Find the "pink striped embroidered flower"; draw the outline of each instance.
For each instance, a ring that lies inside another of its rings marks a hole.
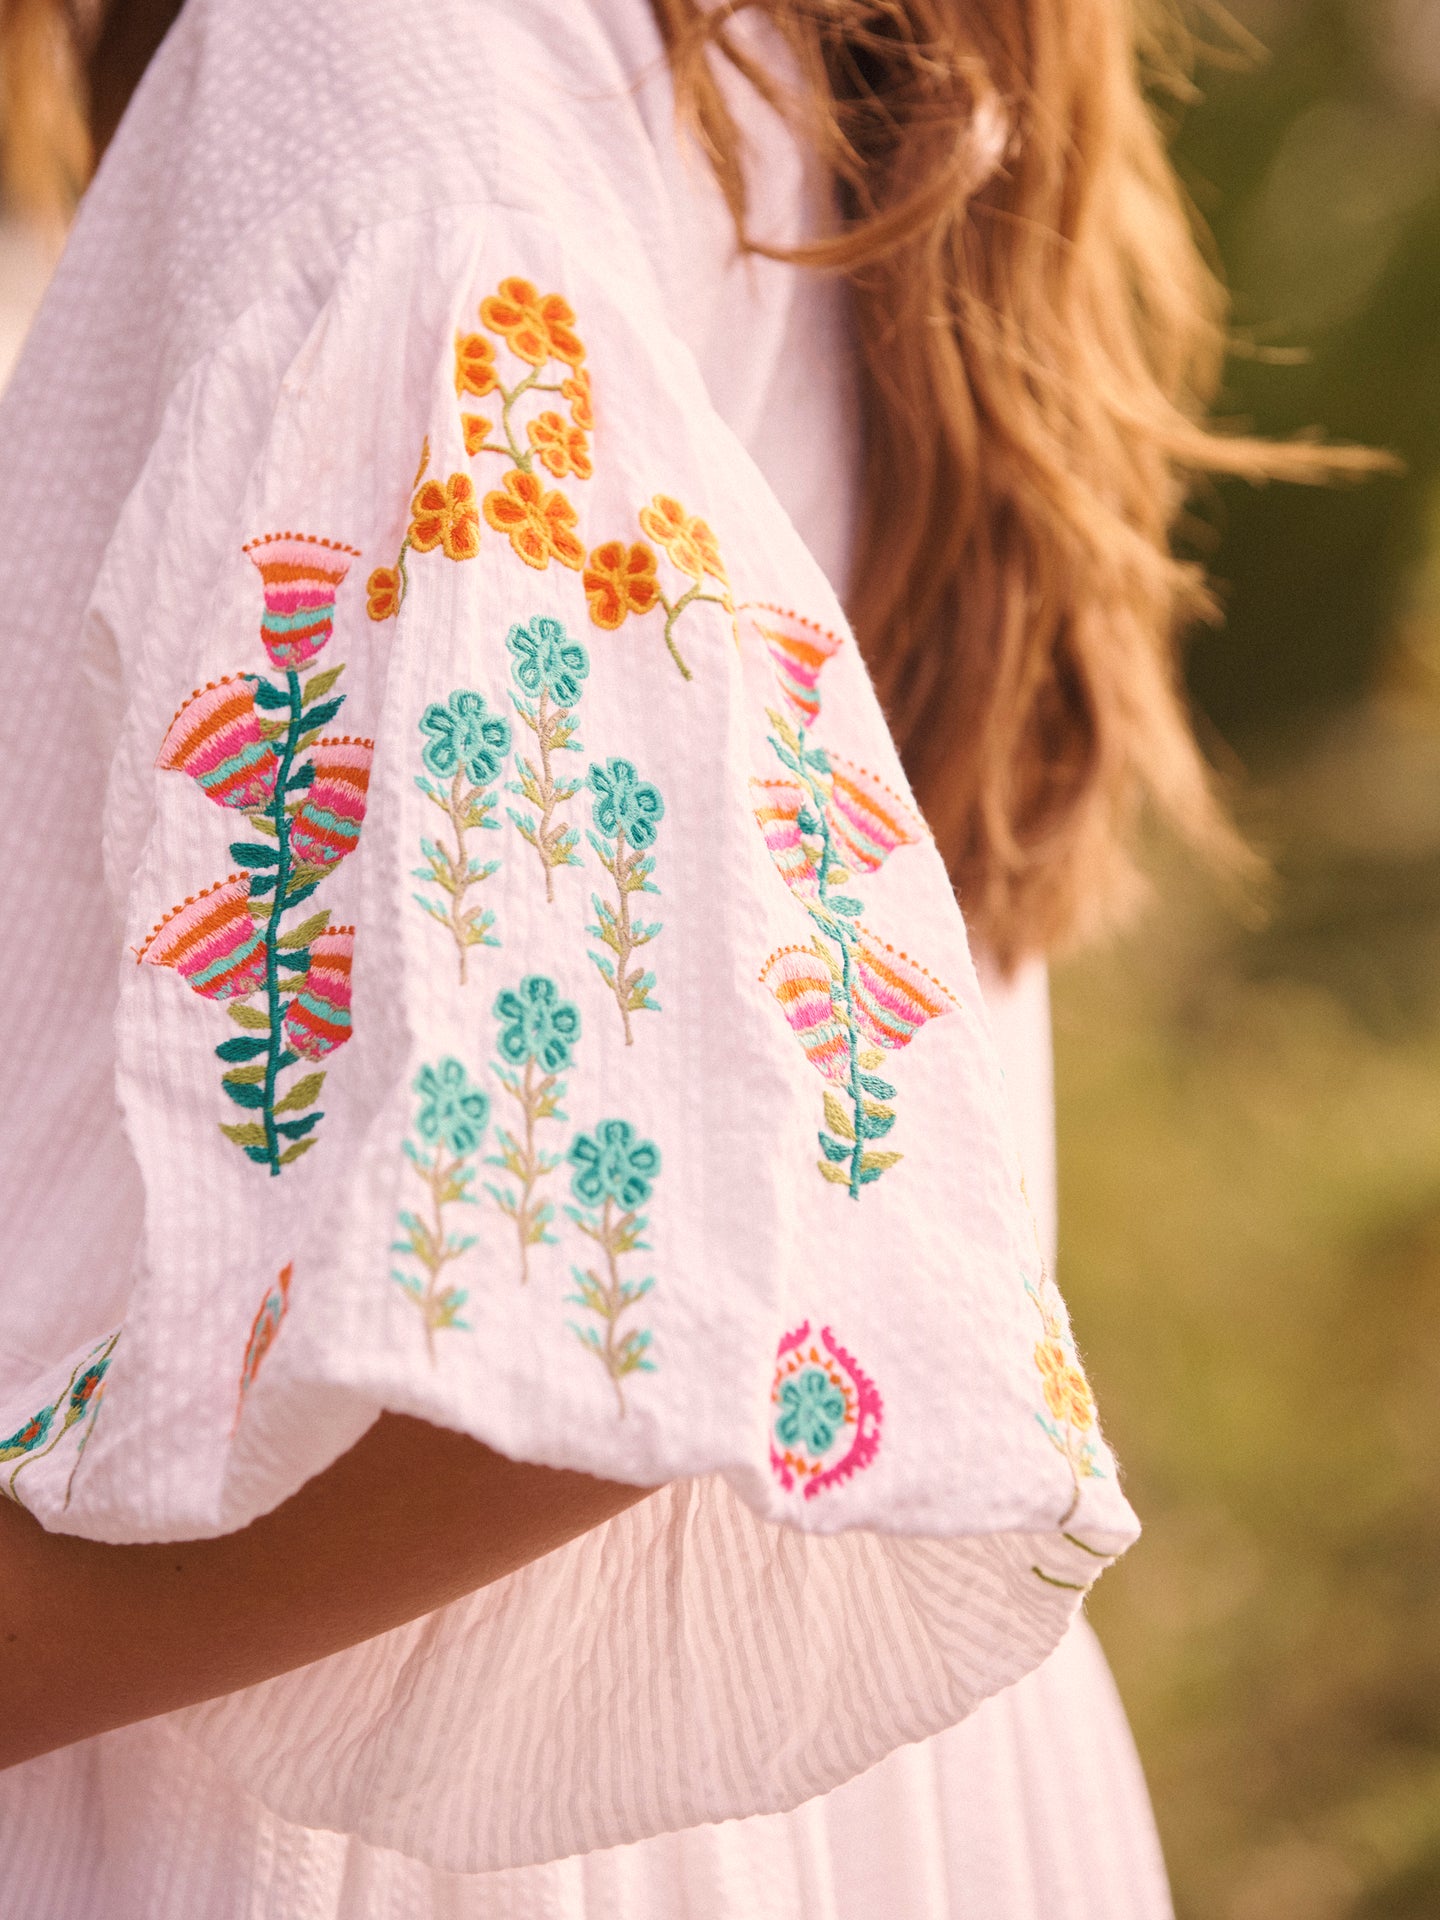
[[[358,550],[342,544],[290,532],[268,535],[247,544],[244,550],[261,573],[265,602],[260,634],[273,664],[284,671],[296,671],[318,655],[331,636],[336,595]]]
[[[277,1335],[288,1310],[293,1263],[287,1263],[279,1272],[275,1287],[269,1290],[254,1319],[244,1355],[239,1386],[239,1396],[241,1405]],[[238,1424],[240,1409],[237,1405],[236,1420]]]
[[[265,985],[266,965],[263,937],[250,914],[248,880],[237,874],[172,908],[136,952],[137,963],[175,968],[194,990],[208,998],[218,1000],[245,997]]]
[[[262,810],[273,801],[279,763],[272,746],[262,736],[252,677],[227,677],[193,693],[176,714],[162,744],[156,764],[162,769],[180,771],[193,778],[205,794],[219,805],[249,813]]]
[[[953,995],[925,969],[861,927],[855,963],[854,1006],[857,1027],[875,1044],[891,1051],[906,1046],[923,1025],[954,1010],[958,1004]]]
[[[785,779],[769,780],[752,779],[750,783],[754,814],[774,863],[791,891],[807,903],[818,902],[818,871],[815,854],[802,836],[802,816],[807,813],[806,797],[798,784]]]
[[[820,711],[819,677],[823,667],[843,645],[840,637],[794,613],[761,604],[747,611],[748,624],[758,633],[770,655],[782,695],[799,723],[807,728],[815,723]]]
[[[835,1010],[830,971],[814,948],[793,947],[778,950],[767,959],[759,979],[773,994],[808,1058],[825,1079],[838,1086],[846,1082],[850,1069],[849,1036]]]
[[[872,1381],[826,1327],[813,1339],[808,1320],[780,1340],[772,1392],[771,1467],[785,1492],[800,1490],[807,1501],[871,1464],[879,1451],[884,1405]]]
[[[290,840],[292,855],[299,865],[325,870],[332,868],[357,845],[365,815],[374,745],[372,740],[343,737],[319,740],[310,756],[315,776],[292,822]]]
[[[839,855],[849,869],[866,873],[875,872],[898,846],[918,844],[922,837],[919,822],[906,804],[876,775],[838,756],[828,755],[832,781],[828,817]]]
[[[351,978],[355,929],[347,926],[330,928],[310,942],[310,962],[302,984],[288,1005],[283,1022],[287,1038],[295,1051],[312,1060],[320,1060],[351,1037]]]

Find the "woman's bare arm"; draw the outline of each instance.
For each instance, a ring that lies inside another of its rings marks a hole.
[[[512,1572],[645,1497],[648,1490],[511,1461],[468,1438],[404,1416],[384,1415],[352,1450],[277,1509],[236,1534],[193,1543],[114,1546],[46,1532],[23,1509],[0,1502],[0,1769],[96,1733],[256,1683],[389,1630]]]

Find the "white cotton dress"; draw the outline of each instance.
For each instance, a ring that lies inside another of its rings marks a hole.
[[[335,1459],[388,1407],[464,1430],[513,1455],[664,1488],[616,1521],[471,1599],[294,1675],[59,1752],[0,1775],[0,1912],[41,1920],[789,1920],[1164,1920],[1169,1902],[1142,1779],[1102,1657],[1075,1610],[1093,1576],[1135,1535],[1054,1284],[1048,1016],[1043,972],[984,987],[834,593],[847,577],[858,432],[841,295],[784,266],[737,259],[724,205],[676,131],[660,46],[645,0],[190,0],[105,160],[0,411],[0,585],[8,695],[0,714],[0,1214],[0,1489],[54,1528],[114,1541],[197,1537],[244,1525]],[[816,219],[813,182],[779,121],[739,89],[761,235],[798,239]]]

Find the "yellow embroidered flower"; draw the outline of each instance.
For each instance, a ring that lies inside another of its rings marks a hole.
[[[659,591],[656,575],[657,559],[652,549],[640,542],[628,546],[619,540],[606,542],[591,552],[582,578],[589,606],[592,623],[611,631],[621,626],[630,613],[645,615],[658,603]]]
[[[504,476],[502,488],[486,494],[483,504],[484,516],[492,528],[507,535],[516,554],[536,570],[545,570],[552,557],[573,570],[580,570],[584,560],[584,548],[573,532],[577,517],[575,510],[559,490],[546,491],[537,476],[513,469]]]
[[[728,581],[714,533],[704,520],[688,514],[680,502],[672,497],[656,494],[649,506],[639,511],[641,529],[664,547],[673,563],[681,570],[698,581],[707,573],[725,585]]]
[[[530,422],[527,431],[534,452],[551,474],[560,479],[571,473],[581,480],[589,479],[593,472],[586,434],[577,427],[567,424],[559,413],[547,410]]]
[[[1042,1376],[1043,1389],[1048,1409],[1057,1421],[1082,1431],[1091,1428],[1095,1419],[1095,1403],[1088,1383],[1061,1343],[1053,1339],[1047,1339],[1035,1347],[1034,1358]]]
[[[498,376],[494,365],[495,351],[493,344],[480,333],[456,334],[455,347],[456,356],[455,385],[457,396],[469,395],[483,397],[498,388]]]
[[[473,455],[479,452],[486,445],[493,422],[487,418],[471,413],[462,413],[461,420],[467,454]]]
[[[479,547],[479,527],[474,483],[469,473],[454,473],[446,483],[434,478],[425,482],[414,493],[409,541],[417,551],[427,552],[440,547],[448,558],[458,561],[475,557]]]
[[[398,569],[382,566],[373,571],[367,583],[367,614],[372,621],[381,622],[394,616],[398,611],[401,598],[401,584]]]
[[[593,431],[594,425],[592,388],[589,371],[582,367],[561,385],[561,394],[570,404],[572,420],[575,426],[587,432]]]
[[[535,367],[543,366],[552,356],[577,369],[585,356],[585,347],[573,329],[576,316],[567,302],[559,294],[540,295],[532,283],[518,276],[502,279],[497,295],[487,297],[479,306],[482,324],[504,337],[515,355]]]

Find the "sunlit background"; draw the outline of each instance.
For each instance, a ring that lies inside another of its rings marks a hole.
[[[1199,503],[1187,540],[1216,572],[1229,618],[1192,644],[1190,682],[1213,748],[1236,779],[1243,816],[1277,870],[1267,919],[1242,913],[1159,850],[1156,904],[1119,949],[1060,969],[1056,983],[1062,1182],[1062,1276],[1147,1536],[1100,1588],[1092,1611],[1125,1691],[1156,1799],[1182,1920],[1433,1920],[1440,1915],[1440,360],[1440,0],[1195,0],[1194,24],[1218,52],[1199,65],[1200,99],[1176,114],[1182,172],[1235,290],[1239,343],[1223,410],[1270,433],[1318,427],[1401,453],[1404,475],[1326,493],[1224,486]],[[0,378],[44,280],[47,249],[13,224],[0,228]]]

